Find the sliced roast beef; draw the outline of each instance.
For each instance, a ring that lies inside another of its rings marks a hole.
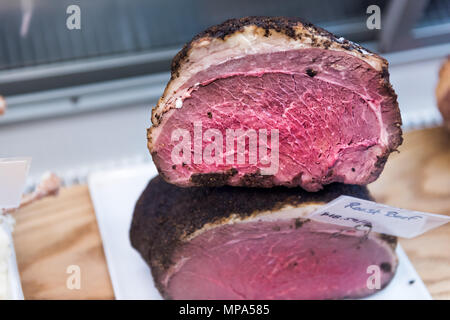
[[[397,262],[395,252],[396,238],[308,220],[305,216],[322,205],[343,194],[368,199],[369,195],[365,187],[352,185],[332,184],[315,193],[309,193],[300,188],[275,187],[270,189],[264,188],[214,187],[181,188],[166,182],[160,177],[156,177],[149,184],[137,202],[130,232],[131,242],[150,266],[156,286],[164,298],[171,299],[331,299],[364,297],[378,291],[367,287],[369,266],[378,266],[380,271],[380,283],[382,288],[387,285],[395,273]]]
[[[149,149],[161,175],[169,182],[182,186],[218,186],[222,185],[270,187],[275,185],[300,186],[310,191],[318,191],[323,185],[335,182],[354,184],[366,184],[375,180],[381,172],[388,155],[401,144],[401,120],[395,93],[389,82],[388,64],[385,59],[343,38],[338,38],[324,30],[292,18],[249,17],[231,20],[202,32],[184,47],[173,60],[171,79],[152,114],[153,126],[148,130]]]
[[[437,104],[442,115],[444,121],[444,125],[450,130],[450,55],[444,63],[441,68],[439,74],[439,78],[438,85],[436,89]]]

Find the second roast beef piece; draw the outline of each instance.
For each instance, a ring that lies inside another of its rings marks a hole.
[[[148,132],[148,146],[161,175],[169,182],[182,186],[202,185],[213,186],[225,185],[270,187],[274,185],[300,186],[310,191],[318,191],[323,185],[335,182],[365,185],[378,177],[390,152],[396,149],[401,142],[401,120],[395,93],[389,82],[388,64],[386,60],[343,38],[338,38],[324,30],[293,18],[250,17],[226,21],[199,34],[180,51],[172,62],[172,77],[152,114],[153,125]],[[268,147],[267,152],[253,153],[253,158],[249,157],[250,136],[261,147]],[[186,153],[177,148],[174,154],[185,156],[174,160],[172,152],[182,141],[190,146]],[[276,132],[271,130],[279,130],[278,164],[271,155],[271,151],[276,149]],[[236,146],[240,137],[246,151],[240,152]],[[194,124],[203,136],[201,141],[194,133]],[[218,150],[211,147],[213,140],[224,147]],[[227,129],[235,139],[227,145]],[[200,147],[195,160],[194,140]],[[257,141],[266,131],[268,140]],[[209,160],[205,160],[205,154],[215,156]],[[245,156],[244,163],[239,161],[238,156]]]
[[[262,188],[216,187],[181,188],[168,183],[158,176],[151,181],[137,202],[130,232],[131,242],[149,265],[157,288],[163,297],[169,299],[332,299],[364,297],[378,291],[367,287],[368,278],[377,266],[379,270],[381,288],[385,287],[393,277],[397,266],[397,259],[395,254],[396,238],[384,235],[364,232],[309,220],[305,218],[308,213],[342,194],[368,199],[368,193],[365,187],[351,185],[333,184],[316,193],[309,193],[300,188],[275,187],[271,189]]]
[[[439,74],[439,81],[436,90],[437,103],[440,111],[442,115],[444,121],[444,125],[450,130],[450,55],[444,63],[441,68]]]

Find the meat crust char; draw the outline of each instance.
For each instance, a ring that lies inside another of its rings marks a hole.
[[[343,52],[363,61],[378,72],[378,78],[379,86],[377,94],[384,97],[384,101],[380,108],[381,122],[386,133],[386,145],[382,147],[382,152],[377,155],[372,167],[359,182],[345,180],[341,177],[334,177],[329,180],[349,183],[366,184],[372,182],[379,176],[390,153],[395,150],[402,143],[401,122],[400,113],[397,102],[397,97],[389,81],[388,63],[385,59],[350,41],[337,37],[329,32],[297,18],[275,17],[247,17],[245,18],[228,20],[221,24],[210,28],[199,34],[183,47],[173,60],[171,70],[171,78],[164,92],[157,105],[152,111],[152,121],[153,125],[148,131],[148,147],[161,175],[168,181],[182,186],[217,186],[226,184],[253,187],[269,187],[279,184],[288,186],[301,185],[311,192],[320,189],[322,182],[314,182],[312,186],[296,182],[275,182],[266,176],[261,176],[258,172],[246,173],[232,179],[236,172],[231,171],[207,172],[196,172],[191,175],[188,182],[174,182],[170,172],[162,168],[156,144],[157,139],[161,131],[165,119],[169,118],[168,114],[176,109],[176,97],[184,90],[183,83],[200,70],[198,56],[194,55],[197,51],[217,44],[224,45],[239,33],[252,32],[262,41],[266,38],[274,38],[291,43],[301,43],[306,48],[326,49],[336,52]],[[236,56],[230,59],[242,57],[242,52],[236,52]],[[301,180],[301,176],[293,179]],[[247,28],[253,28],[250,32]],[[361,178],[364,174],[358,174]]]
[[[335,35],[319,27],[295,17],[271,17],[253,16],[239,19],[230,19],[218,25],[209,28],[195,36],[190,42],[184,45],[182,49],[174,58],[171,65],[171,70],[172,78],[177,77],[181,65],[188,55],[193,43],[202,38],[218,38],[224,40],[226,36],[231,35],[249,25],[254,25],[264,30],[264,34],[267,38],[272,31],[282,33],[293,39],[301,40],[301,36],[310,36],[307,32],[303,35],[297,33],[297,29],[301,26],[311,30],[318,35],[328,37],[330,42],[324,41],[318,41],[313,38],[313,46],[315,46],[327,49],[333,42],[346,50],[355,50],[362,54],[365,52],[373,53],[368,50],[363,48],[357,44],[346,40],[341,41],[337,39]],[[385,66],[387,69],[387,61]]]
[[[151,180],[139,199],[136,205],[130,231],[130,237],[132,245],[141,255],[150,267],[157,288],[165,298],[171,298],[163,284],[163,278],[175,263],[173,259],[175,252],[188,242],[201,231],[216,226],[224,225],[229,221],[252,219],[264,213],[277,211],[287,207],[299,207],[324,204],[342,195],[347,195],[367,199],[371,199],[367,188],[353,185],[333,184],[327,186],[319,192],[310,193],[300,188],[275,187],[270,189],[264,188],[245,188],[224,186],[213,188],[204,187],[182,188],[167,183],[159,176]],[[397,241],[395,237],[384,235],[376,235],[384,242],[394,249]]]

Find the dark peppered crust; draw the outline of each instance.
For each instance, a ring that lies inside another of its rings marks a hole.
[[[216,173],[194,174],[190,177],[190,181],[193,186],[202,187],[218,187],[226,185],[229,179],[239,172],[234,168],[233,168],[223,173]],[[258,173],[245,174],[241,179],[241,187],[254,187],[265,188],[273,186],[272,176],[268,175],[263,175],[258,172]]]
[[[322,191],[311,193],[299,188],[274,187],[269,189],[265,188],[219,187],[203,187],[181,188],[168,183],[159,176],[151,180],[139,199],[136,205],[130,231],[130,237],[132,245],[142,256],[151,268],[155,283],[164,295],[164,291],[160,284],[160,279],[165,272],[172,264],[172,255],[187,236],[202,228],[205,224],[219,222],[230,217],[232,213],[244,218],[259,213],[278,210],[288,205],[295,206],[306,205],[312,203],[326,203],[344,194],[370,200],[370,196],[366,187],[340,184],[336,183],[326,186]],[[390,237],[391,241],[395,241],[395,238]]]
[[[185,44],[181,51],[173,59],[171,67],[172,77],[177,77],[180,65],[187,56],[193,42],[204,37],[218,38],[224,40],[226,36],[231,35],[247,26],[254,25],[265,30],[265,36],[270,36],[270,29],[285,34],[294,39],[301,39],[302,36],[296,33],[295,27],[301,24],[305,27],[314,31],[318,35],[329,37],[329,43],[319,45],[325,49],[333,42],[345,45],[343,47],[348,50],[357,50],[360,52],[365,52],[373,53],[366,49],[365,49],[354,43],[347,40],[339,41],[335,35],[302,19],[295,17],[279,17],[257,16],[250,16],[237,19],[230,19],[218,25],[209,28],[195,36],[189,43]],[[312,45],[314,46],[314,39]]]

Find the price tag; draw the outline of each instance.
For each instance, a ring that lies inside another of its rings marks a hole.
[[[379,204],[375,202],[348,196],[341,196],[327,204],[310,214],[309,218],[313,220],[345,226],[354,228],[367,229],[380,233],[406,238],[412,238],[420,235],[432,229],[440,226],[450,221],[450,216],[414,211],[392,207],[387,205]]]
[[[11,158],[1,159],[0,157],[0,209],[10,209],[19,207],[24,189],[31,161],[31,158]]]

